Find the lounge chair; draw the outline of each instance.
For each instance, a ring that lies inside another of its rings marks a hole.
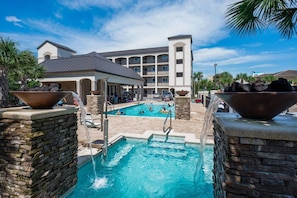
[[[101,123],[97,122],[96,123],[92,117],[91,113],[86,112],[88,113],[85,114],[85,118],[86,126],[90,128],[97,128],[98,130],[101,129]],[[82,126],[84,124],[84,120],[82,116],[83,115],[80,115],[81,119],[80,119],[81,121]]]

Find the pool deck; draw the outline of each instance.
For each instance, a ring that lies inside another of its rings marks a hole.
[[[108,116],[108,130],[109,142],[114,141],[117,137],[121,135],[125,136],[125,134],[131,136],[139,137],[149,133],[163,134],[163,125],[165,118],[155,118],[141,117],[119,116]],[[201,103],[191,103],[191,120],[182,120],[172,119],[172,129],[169,135],[180,135],[184,134],[188,137],[188,141],[199,139],[203,124],[204,120],[204,116],[206,109]],[[78,123],[78,130],[77,130],[79,145],[79,150],[78,154],[79,160],[79,164],[83,162],[90,155],[90,150],[86,147],[89,141],[88,141],[85,129],[85,127]],[[95,147],[92,151],[93,155],[99,152],[103,144],[103,132],[95,128],[88,128],[92,145],[92,146]],[[115,109],[132,104],[119,104],[114,106]],[[92,115],[94,119],[100,119],[101,115]]]
[[[148,134],[163,134],[163,125],[165,118],[158,118],[136,117],[123,116],[117,115],[119,116],[108,116],[108,120],[109,126],[108,128],[109,144],[116,140],[121,136],[138,137],[145,138],[143,137],[148,137]],[[190,142],[194,142],[199,141],[201,131],[203,126],[204,120],[204,115],[207,109],[200,103],[191,103],[191,120],[180,120],[172,119],[172,129],[169,135],[186,136],[186,141]],[[87,143],[89,142],[86,134],[85,127],[78,122],[78,129],[77,131],[79,144],[78,153],[78,163],[79,165],[83,164],[86,160],[90,159],[90,150]],[[92,155],[96,154],[101,151],[103,144],[103,131],[92,128],[88,128],[89,133],[93,148],[92,151]],[[133,103],[125,103],[123,104],[114,105],[114,109],[121,108],[127,106],[133,105]],[[289,108],[289,112],[297,114],[297,104]],[[93,115],[93,119],[100,119],[101,115]],[[207,143],[213,143],[212,137],[209,137]]]

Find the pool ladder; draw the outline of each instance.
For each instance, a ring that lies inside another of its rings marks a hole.
[[[114,110],[114,105],[109,101],[105,102],[107,103],[107,107],[111,110]]]
[[[172,112],[173,111],[169,110],[163,125],[163,132],[167,134],[169,134],[172,128]],[[170,118],[170,123],[168,127],[166,129],[166,125],[168,118],[169,116]]]

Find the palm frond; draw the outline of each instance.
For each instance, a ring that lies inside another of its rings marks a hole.
[[[296,20],[297,8],[286,8],[288,9],[280,10],[276,15],[275,13],[274,17],[270,19],[275,23],[280,32],[283,37],[291,38],[295,33],[296,35]]]
[[[243,0],[238,2],[237,2],[228,7],[226,14],[227,26],[241,35],[248,35],[256,33],[256,32],[266,26],[263,24],[259,17],[254,15],[254,12],[257,6],[258,6],[258,2],[256,1]]]

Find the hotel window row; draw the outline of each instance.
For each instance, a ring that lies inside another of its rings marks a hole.
[[[192,51],[191,49],[192,39],[191,35],[180,35],[180,36],[168,37],[169,45],[165,47],[148,48],[131,50],[99,53],[101,55],[114,62],[126,67],[130,68],[144,78],[144,97],[152,98],[154,93],[158,93],[160,94],[164,91],[171,91],[174,95],[175,90],[186,90],[191,93],[192,58]]]

